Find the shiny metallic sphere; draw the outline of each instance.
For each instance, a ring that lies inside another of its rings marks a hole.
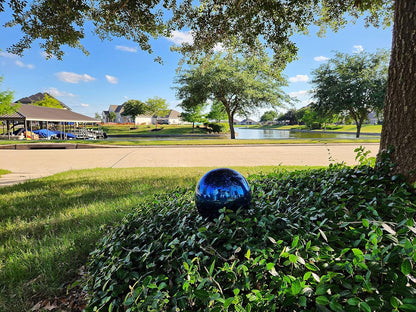
[[[251,189],[246,179],[237,171],[227,168],[222,168],[209,171],[201,178],[196,187],[195,201],[197,209],[200,215],[210,220],[212,220],[219,216],[219,210],[225,208],[235,211],[240,208],[244,209],[248,209],[250,205],[252,196],[251,193]]]

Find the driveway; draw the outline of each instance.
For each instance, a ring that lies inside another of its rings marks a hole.
[[[26,180],[48,176],[56,173],[75,169],[106,168],[151,167],[213,167],[279,165],[327,166],[332,162],[344,162],[349,165],[355,164],[355,148],[362,146],[371,151],[370,156],[375,156],[379,148],[379,143],[357,144],[294,144],[223,146],[151,146],[81,149],[45,150],[0,150],[1,168],[13,171],[0,179],[0,186],[12,185]]]

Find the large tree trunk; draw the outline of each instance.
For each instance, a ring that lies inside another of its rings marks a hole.
[[[233,116],[230,115],[228,116],[229,122],[230,131],[231,135],[231,139],[235,139],[235,135],[234,124]]]
[[[389,69],[386,96],[384,110],[384,121],[381,135],[380,152],[386,151],[390,148],[394,149],[392,156],[392,160],[394,164],[394,173],[404,174],[409,182],[416,182],[416,49],[416,26],[415,22],[416,18],[416,1],[412,0],[395,0],[395,8],[392,49]]]

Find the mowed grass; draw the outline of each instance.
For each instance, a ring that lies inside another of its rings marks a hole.
[[[212,168],[130,168],[126,169],[99,169],[71,171],[9,187],[0,189],[0,311],[27,311],[41,299],[50,298],[55,295],[65,293],[66,286],[72,283],[77,276],[77,271],[87,263],[88,256],[97,241],[109,227],[117,224],[130,212],[143,203],[150,207],[157,198],[158,194],[171,192],[179,187],[194,188],[201,176]],[[280,170],[306,169],[304,167],[235,167],[243,175]]]
[[[12,172],[8,171],[10,170],[0,169],[0,177],[1,179],[2,175],[4,175]]]
[[[158,125],[157,127],[154,125],[143,125],[123,124],[103,124],[102,129],[109,135],[146,135],[150,136],[159,135],[178,135],[201,134],[206,134],[207,132],[203,129],[197,128],[196,125],[193,131],[192,125]],[[158,129],[156,132],[155,129]]]

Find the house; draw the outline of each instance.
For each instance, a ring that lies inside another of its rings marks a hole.
[[[169,111],[166,115],[162,116],[154,117],[154,121],[157,121],[157,123],[162,124],[182,124],[183,122],[181,118],[180,119],[181,113],[175,110],[169,110]]]
[[[251,119],[248,118],[243,120],[240,123],[240,125],[256,125],[257,123],[257,122]]]
[[[159,116],[147,114],[141,115],[136,116],[135,124],[140,125],[145,125],[156,124],[156,122],[160,124],[182,124],[183,122],[180,116],[180,112],[174,110],[170,110],[167,114],[163,116]],[[123,105],[110,105],[108,110],[102,112],[103,122],[109,122],[109,116],[110,112],[114,112],[116,115],[115,121],[114,119],[113,122],[118,123],[135,123],[130,116],[121,116],[124,110]]]
[[[45,99],[45,96],[49,96],[47,97],[54,99],[59,102],[60,106],[61,104],[62,109],[71,110],[71,108],[55,98],[48,93],[47,92],[43,92],[43,93],[40,92],[30,96],[22,98],[15,102],[16,103],[27,104],[32,105],[37,102]]]
[[[378,116],[380,115],[375,112],[376,111],[371,111],[368,115],[368,123],[374,125],[379,124],[383,118],[381,117],[383,116]]]

